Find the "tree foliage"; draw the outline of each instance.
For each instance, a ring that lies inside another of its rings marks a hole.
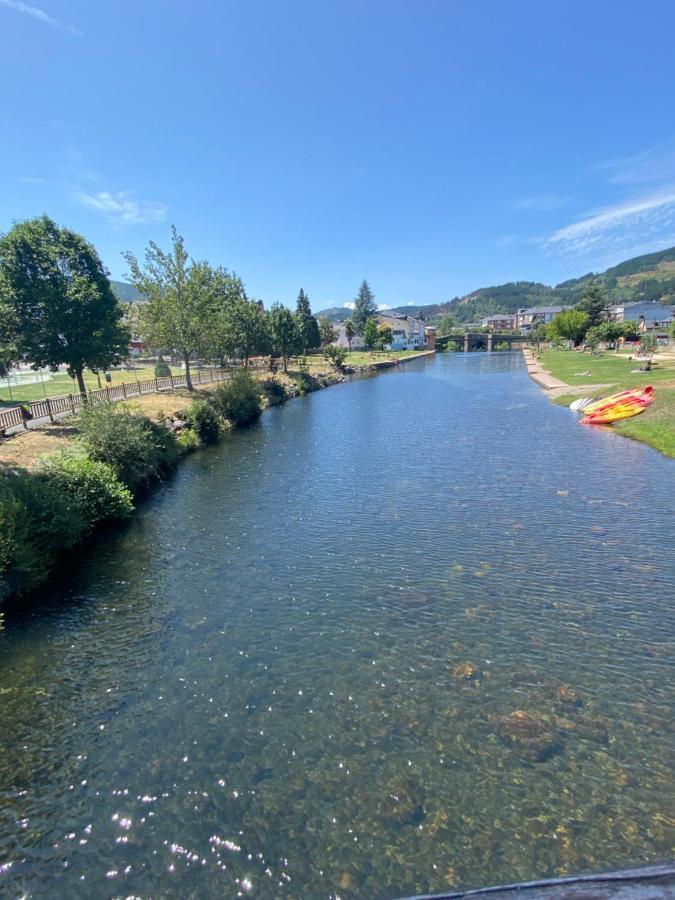
[[[282,358],[284,371],[287,371],[288,358],[298,352],[300,346],[295,318],[289,310],[280,304],[274,304],[268,314],[268,322],[272,353]]]
[[[378,328],[378,333],[377,344],[378,348],[382,350],[393,343],[393,330],[391,325],[385,322],[380,324]]]
[[[213,272],[209,264],[192,261],[185,247],[184,240],[172,225],[171,234],[171,250],[167,252],[151,241],[145,253],[145,262],[142,267],[131,252],[125,254],[133,285],[149,301],[142,311],[144,335],[147,341],[157,349],[177,351],[183,359],[188,390],[193,390],[190,371],[190,359],[192,354],[203,349],[208,342],[209,329],[213,321]]]
[[[364,279],[361,284],[356,298],[355,299],[353,312],[351,317],[358,334],[364,333],[368,319],[376,314],[376,310],[375,299],[367,280]]]
[[[336,370],[341,370],[346,360],[347,354],[347,349],[336,344],[331,344],[325,348],[324,355],[329,362],[333,365]]]
[[[379,333],[377,320],[373,317],[367,319],[363,332],[363,337],[366,348],[371,351],[378,345]]]
[[[546,326],[549,339],[555,341],[560,340],[564,340],[576,345],[581,342],[589,326],[589,319],[586,313],[577,309],[573,309],[564,311],[555,316],[553,320]]]
[[[76,378],[81,392],[86,392],[83,376],[84,367],[100,371],[128,355],[129,333],[122,323],[123,313],[111,288],[106,271],[94,247],[73,231],[60,227],[46,215],[18,223],[0,239],[0,295],[7,315],[0,339],[0,359],[9,360],[15,354],[25,356],[34,368],[46,366],[55,371],[64,364],[70,376]]]
[[[579,302],[575,309],[586,314],[588,318],[588,327],[593,327],[599,325],[604,322],[606,318],[607,300],[603,290],[599,284],[592,282],[584,289]]]
[[[295,316],[298,336],[298,340],[301,352],[306,353],[311,350],[319,348],[322,342],[317,320],[312,314],[309,299],[301,287],[298,297]]]
[[[352,342],[356,334],[356,329],[354,324],[351,319],[347,319],[344,324],[345,332],[345,336],[347,340],[349,348],[350,354],[352,350]]]
[[[331,321],[325,315],[318,318],[318,324],[320,336],[320,346],[324,347],[335,342],[338,337],[338,331]]]

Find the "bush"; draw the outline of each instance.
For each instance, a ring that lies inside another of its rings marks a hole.
[[[14,496],[5,483],[0,486],[0,603],[10,596],[34,589],[46,578],[52,561],[41,547],[32,538],[30,512],[24,503]]]
[[[164,359],[160,356],[155,364],[154,370],[154,374],[156,378],[163,377],[167,377],[171,375],[171,371],[169,366]]]
[[[221,435],[224,423],[222,418],[212,404],[204,400],[194,400],[185,411],[184,416],[189,426],[199,437],[203,444],[217,443]]]
[[[212,394],[212,402],[217,411],[225,418],[229,420],[239,427],[245,427],[254,424],[260,416],[262,411],[259,388],[249,371],[245,369],[235,373],[230,381],[222,383]]]
[[[165,425],[133,412],[117,409],[107,404],[90,405],[84,409],[80,418],[80,429],[82,442],[92,458],[108,464],[120,480],[134,493],[153,479],[167,472],[177,461],[180,454],[175,436]]]
[[[51,484],[55,485],[76,504],[87,530],[91,530],[99,523],[107,519],[123,520],[129,518],[134,508],[131,493],[107,463],[89,458],[88,455],[62,452],[48,458],[43,462],[42,471],[48,478]]]
[[[347,355],[347,349],[336,344],[331,344],[324,349],[324,357],[333,365],[336,370],[341,370],[345,362]]]
[[[314,391],[319,390],[321,386],[317,380],[307,372],[301,371],[295,379],[296,384],[300,393],[303,394]]]
[[[199,448],[201,444],[198,436],[194,431],[189,428],[185,428],[178,432],[177,437],[177,444],[179,449],[182,454],[186,455]]]
[[[274,405],[284,402],[287,398],[287,392],[284,384],[272,377],[268,377],[260,382],[260,390],[263,396],[267,397],[269,404]]]

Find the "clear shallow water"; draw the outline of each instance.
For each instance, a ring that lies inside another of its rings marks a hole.
[[[10,616],[0,640],[0,894],[70,897],[216,896],[385,898],[651,861],[673,855],[673,645],[675,464],[645,447],[579,424],[571,413],[551,405],[527,378],[520,355],[449,354],[303,398],[266,413],[260,426],[194,457],[145,505],[132,526],[105,539],[74,568],[68,587],[54,589],[29,616]]]

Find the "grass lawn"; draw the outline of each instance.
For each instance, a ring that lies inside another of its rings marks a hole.
[[[345,366],[363,366],[388,360],[406,358],[416,356],[425,351],[414,351],[410,350],[400,351],[376,351],[372,352],[356,350],[346,355]],[[320,355],[306,357],[312,372],[327,371],[331,369],[330,364]]]
[[[655,388],[655,402],[643,413],[635,417],[618,422],[610,427],[625,436],[648,444],[669,456],[675,457],[675,359],[655,354],[654,361],[659,365],[649,373],[632,373],[631,369],[639,368],[643,363],[628,359],[629,353],[619,354],[609,351],[602,356],[597,357],[572,351],[548,351],[541,356],[542,365],[556,377],[570,385],[581,386],[585,384],[606,385],[602,390],[594,390],[592,395],[605,396],[625,389],[642,387],[651,383]],[[566,406],[580,395],[569,395],[557,396],[556,403]],[[590,371],[592,375],[579,375],[575,373]]]
[[[78,392],[76,382],[64,372],[53,373],[49,380],[45,379],[43,383],[36,383],[18,386],[12,385],[10,398],[10,390],[7,385],[6,379],[0,379],[0,406],[13,406],[20,402],[36,400],[40,400],[46,397],[56,397]],[[154,367],[150,366],[131,370],[125,369],[111,369],[112,385],[154,378]],[[90,390],[96,390],[99,386],[97,376],[91,372],[85,371],[84,376],[86,387]],[[180,374],[182,370],[172,366],[171,372],[175,375]],[[107,383],[101,374],[101,384],[104,388]]]

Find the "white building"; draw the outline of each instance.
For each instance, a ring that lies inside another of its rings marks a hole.
[[[392,329],[393,341],[386,349],[395,350],[423,350],[427,345],[426,323],[422,320],[409,315],[388,313],[378,313],[375,317],[379,324],[388,324]],[[346,336],[344,322],[337,326],[338,336],[336,343],[340,346],[348,348],[349,344]],[[352,339],[351,346],[352,350],[363,350],[365,346],[362,335],[356,334]]]

